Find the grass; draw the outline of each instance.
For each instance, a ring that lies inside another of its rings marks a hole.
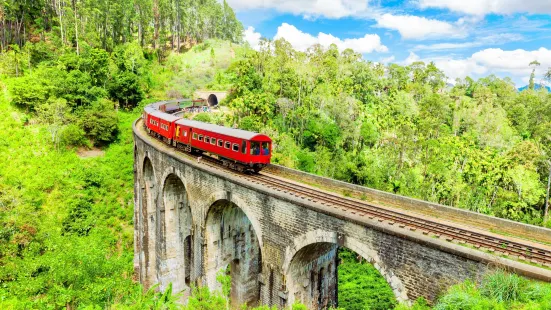
[[[365,261],[361,262],[358,261],[355,253],[345,249],[339,249],[339,256],[341,262],[338,268],[338,292],[339,308],[349,310],[362,310],[366,309],[375,310],[379,309],[382,310],[391,309],[396,305],[396,300],[390,286],[373,265]]]

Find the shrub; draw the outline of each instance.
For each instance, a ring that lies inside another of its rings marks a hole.
[[[60,141],[61,145],[68,146],[81,147],[79,146],[89,147],[91,146],[89,140],[86,138],[84,130],[75,124],[70,124],[63,129],[60,135]]]
[[[292,305],[292,310],[308,310],[308,309],[305,305],[298,303],[296,303]]]
[[[94,144],[99,145],[109,143],[115,140],[118,130],[118,117],[116,111],[113,109],[112,102],[103,99],[102,101],[94,103],[90,108],[83,111],[80,116],[80,121],[87,137],[94,141]]]
[[[198,113],[193,119],[193,120],[198,121],[209,123],[212,123],[211,115],[208,113]]]
[[[85,199],[80,199],[75,202],[69,207],[69,215],[63,220],[62,227],[62,234],[74,234],[80,236],[87,236],[93,226],[93,219],[90,215],[92,207],[90,201]]]
[[[46,101],[49,95],[48,89],[36,78],[31,76],[26,76],[24,77],[16,78],[12,79],[8,85],[12,103],[20,107],[25,108],[28,110],[32,110],[38,105]]]

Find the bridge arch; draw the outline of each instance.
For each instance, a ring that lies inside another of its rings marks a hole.
[[[204,272],[206,283],[211,290],[220,290],[223,286],[216,280],[220,274],[225,272],[231,276],[230,298],[233,308],[237,308],[241,305],[254,306],[258,305],[260,300],[259,277],[262,271],[262,258],[260,238],[253,224],[254,220],[249,217],[246,211],[239,206],[231,199],[223,198],[217,199],[208,207],[204,224],[203,233],[205,247],[203,256],[204,260]]]
[[[142,224],[143,229],[140,238],[140,243],[142,247],[144,267],[142,273],[144,281],[144,287],[148,288],[157,282],[157,264],[155,252],[157,240],[158,236],[156,232],[156,194],[155,187],[156,181],[155,172],[150,159],[146,155],[141,166],[142,170],[140,183],[141,185],[142,191],[138,222]]]
[[[184,290],[189,291],[189,287],[192,267],[192,238],[191,234],[193,225],[193,219],[187,191],[180,173],[172,170],[163,175],[163,181],[161,190],[162,196],[162,200],[159,211],[159,232],[161,236],[159,246],[160,257],[159,268],[161,289],[164,290],[172,282],[174,292],[179,292]]]
[[[326,283],[322,287],[321,283],[323,276],[330,277],[332,273],[336,274],[337,269],[336,251],[338,247],[348,248],[364,258],[374,266],[390,285],[396,298],[400,302],[408,302],[407,290],[403,282],[392,271],[387,269],[377,253],[363,242],[353,237],[339,235],[335,232],[320,230],[313,230],[295,238],[290,246],[286,246],[283,264],[283,272],[285,276],[288,292],[288,303],[292,304],[298,299],[319,298],[314,302],[321,307],[330,305],[323,301],[322,295],[329,299],[336,297],[336,288]]]
[[[251,223],[253,227],[259,243],[262,252],[263,244],[262,231],[259,219],[255,216],[252,208],[244,201],[237,196],[233,195],[226,191],[216,191],[209,196],[200,206],[200,210],[205,210],[203,221],[203,223],[206,223],[210,210],[217,201],[222,200],[226,200],[234,204],[240,208],[245,214]]]

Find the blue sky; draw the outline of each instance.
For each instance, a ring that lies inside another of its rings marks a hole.
[[[519,87],[527,83],[531,70],[528,63],[537,59],[541,64],[537,71],[537,79],[541,80],[544,71],[551,67],[551,0],[316,0],[228,0],[246,29],[244,37],[254,49],[261,37],[275,39],[283,37],[299,50],[305,50],[313,44],[319,43],[326,46],[334,42],[340,49],[351,48],[363,54],[365,59],[385,63],[393,62],[404,65],[419,60],[427,62],[434,61],[446,74],[450,81],[468,76],[476,78],[494,74],[501,77],[511,77]]]

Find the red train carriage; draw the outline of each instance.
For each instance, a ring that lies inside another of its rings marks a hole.
[[[165,113],[155,110],[150,110],[144,112],[146,118],[144,120],[147,128],[151,131],[155,132],[157,136],[166,142],[172,145],[173,138],[174,136],[175,122],[181,118],[176,116]]]
[[[150,106],[146,106],[144,109],[143,115],[143,119],[144,125],[148,132],[150,132],[154,127],[153,128],[154,124],[150,122],[150,117],[151,113],[155,112],[156,110]]]
[[[212,154],[217,155],[225,165],[240,170],[251,169],[258,172],[265,166],[270,163],[271,155],[271,139],[267,136],[262,134],[236,129],[195,121],[184,119],[180,119],[175,122],[175,128],[174,145],[188,149],[189,147]]]

